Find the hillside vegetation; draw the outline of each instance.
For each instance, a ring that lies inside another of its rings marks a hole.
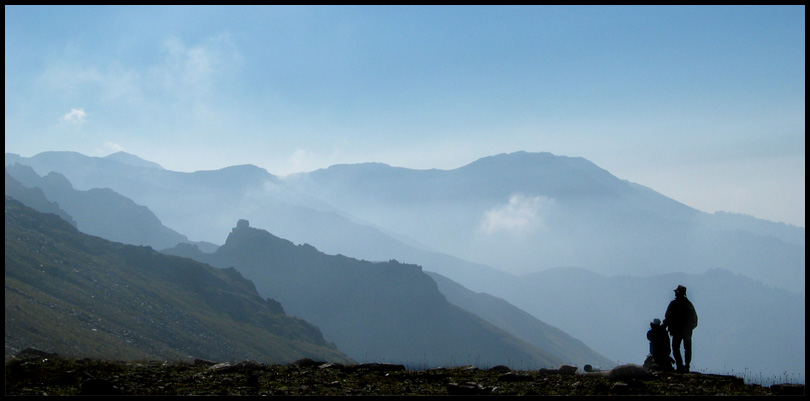
[[[227,361],[253,359],[268,363],[284,363],[307,357],[339,362],[350,362],[350,358],[325,341],[318,328],[302,320],[286,315],[279,303],[259,296],[252,284],[233,269],[218,269],[188,259],[162,254],[150,248],[119,244],[81,233],[56,215],[39,213],[6,196],[5,209],[5,352],[7,357],[31,346],[66,356],[123,359],[191,360],[196,357]]]

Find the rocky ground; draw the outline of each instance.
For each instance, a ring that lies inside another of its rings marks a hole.
[[[484,370],[471,367],[440,368],[414,371],[405,369],[402,365],[378,364],[338,365],[303,360],[287,365],[267,365],[249,361],[237,363],[214,363],[200,360],[190,363],[144,362],[121,362],[84,359],[77,360],[42,355],[24,358],[17,357],[6,360],[5,379],[5,395],[79,395],[86,394],[141,395],[444,395],[804,395],[804,385],[784,384],[765,387],[746,383],[739,377],[696,373],[680,374],[673,373],[651,374],[639,366],[631,365],[608,372],[585,372],[560,369],[532,371],[513,371],[503,365]]]

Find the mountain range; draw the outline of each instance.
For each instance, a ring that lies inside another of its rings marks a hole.
[[[612,365],[610,361],[559,330],[548,330],[556,335],[551,342],[541,333],[533,333],[532,339],[537,345],[520,339],[449,302],[438,291],[434,282],[415,265],[406,265],[395,262],[373,263],[340,256],[326,255],[309,246],[297,246],[263,231],[247,227],[247,221],[244,226],[233,229],[228,242],[211,254],[200,251],[198,246],[182,239],[174,249],[165,249],[164,253],[185,256],[232,270],[236,266],[257,284],[262,296],[283,301],[294,315],[316,323],[327,335],[358,360],[398,362],[414,367],[468,364],[487,366],[511,362],[527,368],[555,367],[563,363]],[[64,177],[53,172],[41,179],[28,167],[17,164],[7,168],[7,187],[15,189],[25,187],[9,174],[9,169],[37,189],[44,188],[51,198],[65,204],[85,194],[84,202],[75,202],[88,210],[101,209],[93,206],[106,204],[109,197],[93,197],[87,195],[105,191],[75,191]],[[80,220],[107,221],[108,234],[126,230],[130,215],[145,208],[131,203],[121,202],[118,220],[104,213],[92,218],[92,213],[82,213]],[[146,225],[159,234],[167,229],[159,224]],[[60,183],[61,191],[55,191],[48,185],[55,180]],[[525,313],[513,307],[511,313]],[[377,305],[376,309],[368,309],[365,305]],[[400,288],[397,297],[393,288]]]
[[[187,259],[163,254],[150,248],[123,244],[82,233],[54,214],[37,212],[6,195],[5,204],[5,352],[7,357],[29,347],[55,352],[65,357],[142,360],[146,359],[191,361],[196,358],[218,361],[239,361],[248,359],[272,363],[287,363],[304,358],[346,363],[353,360],[324,340],[318,328],[302,320],[286,315],[278,302],[260,297],[252,283],[234,269],[219,269]]]
[[[804,287],[804,229],[776,223],[744,224],[740,218],[734,226],[728,213],[718,217],[691,208],[643,186],[619,179],[585,159],[541,153],[518,152],[487,157],[453,170],[411,170],[374,163],[333,166],[329,168],[285,177],[284,182],[297,191],[325,202],[357,218],[371,222],[382,229],[397,232],[450,255],[518,274],[535,272],[560,267],[582,267],[597,273],[640,276],[674,272],[698,273],[715,268],[730,270],[794,292],[802,292]]]
[[[150,209],[163,223],[197,241],[224,244],[234,221],[244,218],[278,236],[299,244],[308,243],[325,253],[375,261],[400,260],[449,279],[474,293],[501,299],[592,347],[613,361],[639,361],[646,355],[646,323],[662,315],[676,285],[686,284],[702,318],[695,336],[696,348],[706,345],[696,356],[694,365],[720,371],[730,366],[763,369],[767,374],[804,369],[804,229],[731,213],[702,213],[645,187],[618,178],[582,158],[523,152],[486,157],[455,170],[411,170],[374,163],[342,165],[280,178],[250,164],[194,173],[173,172],[129,154],[95,158],[69,152],[47,152],[28,158],[6,153],[6,165],[25,164],[42,176],[54,171],[64,175],[77,189],[108,188]]]

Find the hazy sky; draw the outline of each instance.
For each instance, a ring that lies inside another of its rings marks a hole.
[[[280,175],[326,167],[333,164],[375,161],[402,167],[452,169],[489,155],[522,150],[584,157],[619,177],[641,184],[707,213],[722,210],[805,226],[805,6],[752,7],[421,6],[179,7],[5,7],[5,150],[28,157],[48,150],[69,150],[100,157],[122,149],[173,170],[192,171],[251,163]]]

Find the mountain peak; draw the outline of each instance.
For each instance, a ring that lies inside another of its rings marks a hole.
[[[276,236],[265,230],[257,228],[251,227],[249,221],[245,219],[239,219],[236,225],[231,231],[226,240],[224,246],[228,248],[247,249],[260,249],[267,246],[272,248],[279,247],[284,249],[295,247],[293,242]]]
[[[193,180],[207,186],[230,190],[238,192],[250,189],[261,188],[268,183],[276,183],[279,179],[263,168],[250,164],[243,164],[230,166],[215,170],[201,170],[190,173]]]
[[[599,168],[586,159],[579,157],[573,157],[562,155],[558,155],[548,152],[537,152],[517,151],[510,153],[503,153],[495,155],[483,157],[461,168],[473,166],[510,165],[521,165],[525,166],[529,165],[548,164],[558,163],[562,165],[577,166],[581,168],[586,165],[592,168]]]
[[[156,163],[145,160],[137,156],[123,151],[119,151],[111,154],[103,158],[106,159],[116,161],[125,164],[138,167],[146,167],[150,168],[163,169],[163,167]]]

